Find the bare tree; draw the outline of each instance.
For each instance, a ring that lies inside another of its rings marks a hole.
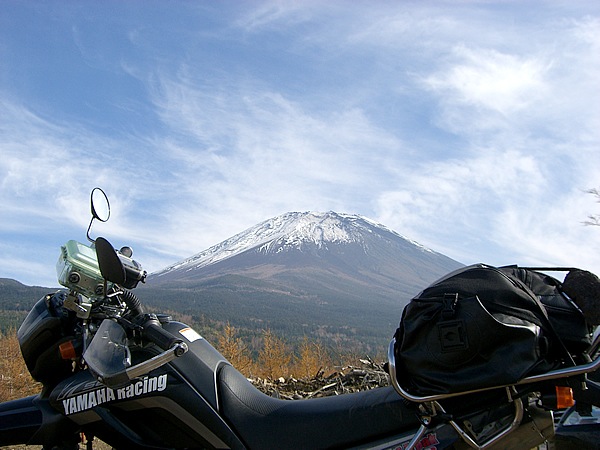
[[[594,214],[592,215],[588,215],[588,219],[582,223],[586,225],[596,226],[600,226],[600,214]],[[587,189],[586,193],[594,195],[596,198],[596,202],[600,203],[600,189],[596,188],[593,188],[588,190]]]
[[[284,341],[269,329],[263,330],[263,347],[258,355],[258,366],[262,372],[262,375],[274,380],[277,376],[286,377],[290,375],[290,365],[292,357],[292,353]]]
[[[299,356],[296,359],[293,370],[294,370],[294,375],[303,378],[308,378],[315,377],[323,370],[331,366],[331,362],[326,350],[321,343],[312,341],[305,335],[298,349]]]
[[[219,349],[229,362],[241,372],[247,375],[251,372],[252,359],[249,350],[242,340],[242,339],[237,336],[237,330],[228,322],[227,322],[222,333],[218,338],[218,345]]]

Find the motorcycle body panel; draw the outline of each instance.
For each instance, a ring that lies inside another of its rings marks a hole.
[[[217,386],[217,374],[220,368],[225,365],[229,365],[228,361],[207,341],[194,330],[185,324],[174,321],[169,321],[163,324],[164,329],[179,337],[183,337],[189,348],[187,353],[171,362],[172,367],[176,369],[196,391],[200,392],[203,397],[215,410],[219,410],[219,404]]]
[[[43,421],[42,412],[35,404],[35,400],[40,397],[36,395],[7,402],[0,403],[0,444],[1,446],[28,442],[41,426]]]
[[[391,387],[336,397],[295,401],[275,399],[258,391],[203,338],[184,324],[177,322],[166,322],[163,327],[175,335],[183,336],[190,350],[181,357],[122,388],[111,389],[96,381],[88,371],[80,372],[57,386],[50,397],[50,403],[56,410],[78,426],[117,448],[167,447],[236,448],[349,448],[378,440],[383,447],[410,440],[419,424],[413,408],[406,405]],[[428,433],[431,441],[452,443],[458,438],[449,426]],[[159,350],[152,347],[131,352],[133,363],[154,356]],[[247,402],[243,406],[235,402],[245,398]]]
[[[37,395],[6,402],[0,404],[0,446],[18,444],[41,445],[51,443],[57,443],[74,436],[77,431],[77,425],[53,408],[47,398]]]
[[[117,447],[143,447],[147,446],[164,447],[244,448],[218,412],[218,399],[215,381],[218,368],[228,363],[215,349],[186,325],[176,322],[171,322],[163,325],[175,334],[183,330],[190,349],[186,354],[169,364],[159,368],[121,388],[112,389],[101,384],[93,378],[88,371],[81,372],[61,383],[54,389],[50,398],[53,407],[84,429],[91,430],[99,438]],[[132,359],[134,363],[150,358],[159,352],[155,347],[132,351]]]
[[[28,369],[35,380],[47,384],[51,384],[63,379],[72,372],[72,361],[62,359],[58,350],[60,344],[71,339],[68,329],[72,328],[74,315],[60,307],[66,295],[63,291],[52,294],[48,294],[37,301],[18,330],[17,335],[21,351]]]

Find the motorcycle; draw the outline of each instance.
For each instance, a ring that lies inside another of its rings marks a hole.
[[[115,448],[292,449],[349,448],[356,449],[529,449],[547,442],[554,433],[553,412],[574,406],[573,393],[582,418],[600,403],[600,386],[586,376],[600,368],[598,332],[588,349],[578,357],[579,365],[559,368],[526,378],[511,386],[492,386],[471,391],[418,397],[405,390],[397,381],[393,339],[389,346],[388,364],[391,386],[351,394],[293,401],[274,398],[260,392],[194,329],[163,314],[148,313],[132,290],[146,278],[146,272],[133,258],[129,246],[116,250],[107,239],[89,237],[94,221],[106,222],[111,214],[108,198],[99,187],[91,193],[91,220],[87,231],[88,245],[70,240],[61,249],[57,267],[58,280],[67,290],[45,295],[32,308],[17,333],[23,357],[34,379],[43,383],[39,394],[0,404],[0,446],[23,444],[65,449],[78,448],[84,440],[89,450],[97,438]]]

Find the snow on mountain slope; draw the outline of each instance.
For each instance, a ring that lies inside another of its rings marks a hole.
[[[292,250],[301,250],[308,246],[319,248],[327,248],[327,244],[360,244],[366,247],[365,236],[376,235],[385,235],[395,239],[403,240],[424,252],[435,253],[425,247],[400,235],[384,226],[362,216],[337,213],[331,211],[326,213],[314,212],[290,212],[264,221],[214,246],[191,257],[168,267],[154,275],[160,276],[176,271],[185,271],[197,269],[222,261],[250,250],[260,253],[277,253]]]

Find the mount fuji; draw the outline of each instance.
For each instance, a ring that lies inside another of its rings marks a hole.
[[[206,250],[150,275],[143,295],[150,301],[192,315],[204,314],[217,321],[228,322],[239,328],[267,327],[290,336],[313,335],[345,341],[363,351],[388,342],[399,321],[403,307],[415,295],[434,280],[463,265],[458,262],[423,246],[363,216],[331,212],[291,212],[264,221]]]

